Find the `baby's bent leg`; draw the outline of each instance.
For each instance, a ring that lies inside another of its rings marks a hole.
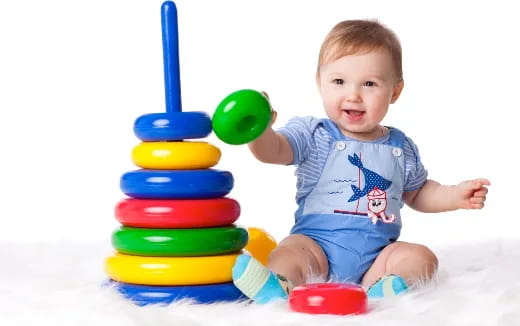
[[[364,287],[369,287],[382,277],[391,274],[397,275],[402,277],[408,285],[414,284],[415,282],[428,280],[432,278],[437,269],[438,261],[434,253],[425,246],[406,242],[396,242],[389,245],[383,249],[372,265],[363,277],[362,283]]]
[[[319,244],[307,236],[300,234],[294,234],[283,239],[270,255],[268,263],[268,268],[275,273],[285,277],[295,286],[305,283],[314,278],[325,280],[328,274],[328,261],[326,256]]]
[[[278,299],[286,299],[293,286],[301,284],[308,280],[312,276],[326,277],[328,272],[328,265],[326,257],[323,251],[319,245],[311,239],[302,235],[291,235],[282,241],[279,245],[270,255],[268,267],[263,266],[261,263],[249,255],[243,254],[238,256],[232,270],[233,284],[244,294],[258,303],[266,303]]]

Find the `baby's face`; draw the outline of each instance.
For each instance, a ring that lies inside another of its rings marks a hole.
[[[381,49],[363,54],[345,56],[321,66],[318,81],[319,88],[326,112],[329,118],[334,121],[345,135],[364,140],[373,140],[382,136],[382,132],[379,126],[387,112],[389,105],[395,101],[399,95],[403,85],[402,81],[398,81],[394,71],[391,56],[386,50]]]

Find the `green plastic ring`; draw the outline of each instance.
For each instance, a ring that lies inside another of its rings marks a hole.
[[[268,99],[261,93],[257,91],[248,89],[243,89],[230,94],[219,104],[212,117],[212,123],[213,129],[218,138],[227,144],[238,145],[248,143],[259,137],[266,129],[271,119],[271,108]]]
[[[204,256],[217,255],[235,252],[240,250],[246,246],[248,239],[248,233],[246,229],[241,228],[231,225],[232,226],[209,228],[183,229],[158,229],[136,228],[121,226],[112,233],[112,245],[119,252],[125,254],[143,256]]]

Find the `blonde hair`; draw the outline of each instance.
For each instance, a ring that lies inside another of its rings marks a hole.
[[[326,37],[321,47],[319,55],[317,71],[317,77],[319,77],[319,71],[321,66],[348,55],[367,53],[374,50],[383,49],[387,50],[391,56],[397,78],[403,80],[402,63],[402,52],[400,43],[398,38],[394,32],[379,22],[374,20],[347,20],[339,23],[333,27]]]

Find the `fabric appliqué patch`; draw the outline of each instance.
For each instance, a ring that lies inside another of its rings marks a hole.
[[[387,216],[385,212],[387,205],[387,196],[386,191],[391,185],[393,183],[375,172],[364,167],[360,157],[356,154],[352,155],[354,156],[348,155],[348,159],[350,163],[359,169],[360,173],[362,172],[365,180],[365,186],[360,190],[360,186],[350,185],[353,193],[347,202],[352,202],[358,200],[363,197],[367,196],[368,202],[367,213],[358,212],[357,207],[355,212],[340,210],[334,210],[334,213],[338,213],[360,215],[368,216],[375,225],[380,218],[385,223],[393,223],[396,218],[394,214]]]
[[[367,215],[375,225],[380,217],[384,223],[391,223],[395,221],[395,215],[391,214],[390,216],[386,216],[385,211],[387,205],[386,192],[381,190],[376,187],[368,193],[368,210]]]

